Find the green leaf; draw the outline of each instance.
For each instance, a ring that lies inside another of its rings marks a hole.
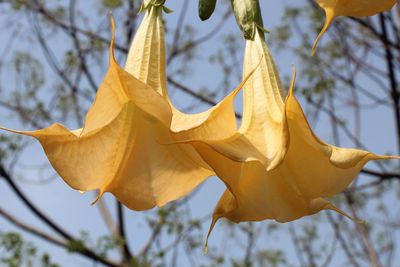
[[[206,20],[210,18],[214,11],[216,6],[216,0],[199,0],[199,7],[198,5],[199,11],[199,16],[202,21]]]

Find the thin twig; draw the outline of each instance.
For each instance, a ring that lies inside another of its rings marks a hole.
[[[0,177],[3,177],[18,197],[29,209],[33,213],[43,222],[50,228],[52,229],[69,242],[66,243],[77,242],[79,241],[75,239],[68,233],[58,225],[49,218],[32,203],[19,188],[8,173],[0,163]],[[76,252],[80,254],[97,262],[99,262],[107,266],[114,267],[118,267],[119,265],[109,261],[109,260],[103,258],[92,251],[86,247],[84,247]],[[21,224],[18,225],[21,226]]]

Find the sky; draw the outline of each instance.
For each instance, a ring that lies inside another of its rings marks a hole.
[[[82,195],[66,186],[62,180],[55,178],[51,183],[44,185],[38,185],[17,181],[23,190],[36,205],[44,210],[57,222],[62,225],[68,225],[68,229],[77,237],[83,228],[93,236],[104,235],[107,231],[99,216],[98,207],[90,205],[94,198],[94,194],[88,193]],[[390,117],[386,110],[373,110],[364,120],[363,140],[368,140],[368,148],[377,153],[384,153],[392,149],[394,137]],[[29,139],[29,148],[25,150],[21,156],[22,167],[15,172],[21,176],[36,177],[51,176],[53,173],[49,165],[43,164],[47,161],[39,144]],[[199,193],[191,200],[190,204],[193,215],[203,216],[210,213],[224,189],[223,185],[217,178],[211,178],[202,187]],[[183,82],[187,84],[192,83],[207,86],[214,86],[212,81],[219,80],[219,70],[214,66],[210,66],[206,55],[197,60],[198,64],[191,69],[191,73]],[[0,206],[10,208],[16,216],[39,227],[44,225],[31,214],[27,210],[12,193],[4,182],[0,180]],[[150,234],[143,221],[143,215],[130,210],[126,214],[126,223],[135,227],[129,227],[128,237],[130,245],[135,251],[139,250]],[[38,239],[27,234],[23,236],[38,245],[42,251],[50,251],[56,262],[62,263],[62,266],[92,266],[90,262],[78,256],[72,256],[61,249],[57,249]],[[260,1],[266,29],[272,29],[279,24],[282,14],[283,6],[287,5],[290,1]],[[217,6],[217,12],[209,21],[201,22],[197,16],[197,6],[196,1],[191,1],[188,14],[185,19],[197,27],[200,36],[208,31],[213,24],[220,20]],[[285,75],[290,75],[293,63],[301,74],[302,64],[289,52],[281,51],[273,51],[279,70]],[[167,1],[167,6],[175,12],[165,16],[167,23],[176,26],[180,9],[184,0]],[[289,257],[294,257],[293,247],[287,245],[292,242],[286,237],[272,236],[263,245],[268,247],[272,244],[288,247]],[[210,239],[211,246],[230,246],[219,242],[227,231],[220,221]],[[326,140],[331,142],[329,122],[326,120],[313,126],[316,132]],[[12,128],[24,129],[24,125],[16,122],[15,117],[0,116],[0,125]],[[231,31],[236,34],[240,33],[232,15],[221,30],[223,32]],[[213,42],[218,40],[222,35],[216,35],[213,40],[199,47],[205,51],[213,50]],[[0,231],[16,230],[13,226],[0,218]],[[186,105],[190,98],[180,95],[174,101],[178,107]],[[79,8],[90,10],[96,2],[92,1],[81,1]],[[0,40],[8,36],[7,26],[0,31]],[[113,205],[113,197],[108,194],[104,197],[109,205]],[[42,171],[35,170],[37,165],[43,165]],[[25,42],[17,44],[25,48],[29,43]],[[2,85],[7,85],[5,77],[1,77]],[[0,54],[6,48],[0,44]],[[61,39],[59,50],[63,50]],[[349,141],[343,144],[353,146]],[[41,53],[38,49],[31,53]],[[387,119],[381,119],[384,113]],[[240,106],[240,99],[235,103]],[[231,249],[231,253],[235,253],[235,249]],[[3,25],[1,17],[0,18],[0,25]],[[101,80],[101,73],[97,79]],[[348,112],[347,109],[339,112]],[[208,222],[204,229],[206,231]],[[105,19],[108,14],[104,14]],[[119,59],[121,64],[123,59]],[[301,98],[301,103],[305,103]]]

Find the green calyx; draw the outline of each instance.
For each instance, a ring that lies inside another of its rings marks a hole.
[[[148,10],[152,7],[162,8],[164,12],[168,14],[173,12],[174,11],[164,6],[166,0],[144,0],[139,10],[139,13],[144,12]]]
[[[270,32],[264,28],[259,2],[258,0],[231,0],[232,6],[235,16],[236,20],[242,31],[245,39],[252,40],[254,39],[255,34],[258,29],[266,33]]]

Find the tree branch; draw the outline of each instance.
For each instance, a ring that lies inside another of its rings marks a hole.
[[[14,192],[19,198],[29,209],[32,212],[43,222],[50,228],[52,229],[68,241],[70,242],[79,241],[75,239],[68,233],[49,218],[36,207],[25,195],[14,182],[8,172],[4,168],[0,163],[0,177],[3,177],[10,186]],[[95,261],[100,262],[107,266],[116,267],[119,265],[110,262],[107,260],[99,256],[92,251],[87,248],[88,247],[83,247],[81,250],[77,251],[80,254]],[[13,217],[7,216],[11,219]]]
[[[0,163],[0,176],[4,178],[14,192],[25,205],[42,221],[52,229],[60,235],[66,239],[71,240],[73,239],[72,236],[54,222],[38,209],[25,195],[19,188],[8,173]]]
[[[25,231],[46,241],[63,248],[68,249],[69,247],[69,243],[63,240],[56,238],[29,225],[23,222],[10,214],[4,210],[0,208],[0,216],[4,217],[8,221],[17,227]],[[93,260],[100,262],[107,266],[114,267],[118,267],[119,265],[118,263],[107,260],[100,257],[95,254],[87,249],[75,251],[78,253]]]
[[[397,86],[397,82],[395,74],[395,67],[393,61],[393,57],[391,49],[389,45],[388,35],[386,25],[385,18],[383,14],[379,14],[379,17],[382,31],[382,35],[381,40],[385,50],[386,62],[387,62],[388,76],[390,84],[391,93],[393,104],[393,108],[395,115],[395,120],[398,139],[397,138],[398,146],[397,152],[400,153],[400,109],[399,105],[400,97]]]
[[[122,247],[122,254],[125,262],[130,262],[132,255],[130,251],[126,233],[125,229],[124,216],[124,212],[122,204],[117,200],[117,208],[118,228],[118,233],[121,238],[123,242]]]

